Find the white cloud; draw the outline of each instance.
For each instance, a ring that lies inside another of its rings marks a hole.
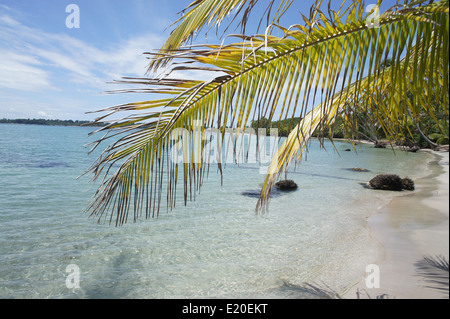
[[[47,118],[52,118],[54,117],[50,115],[43,111],[38,111],[37,113],[40,117]]]
[[[0,50],[0,88],[4,88],[27,91],[37,91],[47,89],[52,89],[49,79],[49,73],[38,66],[42,64],[36,59],[31,56],[23,55],[18,53]]]
[[[0,23],[5,25],[12,26],[17,26],[21,24],[14,19],[9,16],[3,15],[1,16],[0,17]]]
[[[163,42],[159,36],[150,34],[136,36],[120,43],[114,44],[107,49],[100,49],[90,44],[65,34],[49,33],[37,29],[33,29],[21,24],[8,15],[1,15],[0,20],[0,50],[8,50],[7,54],[2,52],[0,58],[8,55],[9,59],[0,59],[0,88],[11,88],[19,90],[34,90],[40,88],[51,87],[51,82],[54,86],[59,84],[60,80],[54,74],[61,71],[66,72],[65,81],[70,81],[78,85],[87,85],[103,90],[107,89],[107,82],[125,76],[145,76],[147,61],[142,54],[150,46],[157,47]],[[27,86],[23,85],[23,79],[29,77]]]
[[[130,96],[111,96],[103,95],[99,98],[101,92],[125,88],[122,86],[112,85],[108,83],[126,76],[144,77],[149,63],[143,52],[160,47],[165,39],[162,35],[151,33],[132,35],[128,38],[104,47],[78,39],[68,34],[48,32],[22,24],[8,11],[0,12],[0,97],[0,117],[24,117],[43,116],[65,119],[69,118],[76,119],[85,118],[83,113],[116,104],[129,102]],[[183,73],[175,72],[169,77],[210,79],[212,73],[188,71]],[[133,95],[133,99],[149,98],[137,95]],[[213,76],[219,76],[216,72]]]

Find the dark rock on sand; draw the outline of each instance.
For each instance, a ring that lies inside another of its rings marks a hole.
[[[416,146],[413,146],[409,148],[408,151],[408,152],[412,152],[414,153],[418,151],[419,149],[420,151],[420,147]]]
[[[400,181],[402,181],[402,188],[406,190],[413,191],[415,188],[414,182],[409,178],[404,178]]]
[[[377,148],[386,148],[386,144],[383,142],[378,141],[376,142],[374,147]]]
[[[397,191],[401,191],[403,187],[401,178],[397,175],[378,175],[369,181],[369,185],[372,189],[387,190]]]
[[[298,188],[298,186],[294,181],[290,180],[283,180],[281,181],[280,181],[275,184],[276,188],[277,188],[280,190],[286,191],[290,190],[294,190]]]
[[[414,183],[411,179],[407,178],[402,179],[398,175],[390,174],[381,174],[383,175],[378,175],[372,179],[368,182],[368,186],[372,189],[385,190],[398,191],[402,191],[403,189],[410,190],[414,190]]]
[[[346,152],[350,152],[352,150],[350,149],[345,149]]]

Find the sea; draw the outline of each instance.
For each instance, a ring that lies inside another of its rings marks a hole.
[[[286,178],[294,180],[298,187],[296,191],[274,194],[269,203],[269,211],[263,215],[255,215],[258,192],[265,178],[257,164],[226,164],[223,170],[223,184],[216,166],[211,165],[208,178],[194,200],[184,205],[182,192],[174,210],[161,210],[158,217],[129,222],[120,227],[107,223],[99,223],[85,211],[98,186],[84,174],[102,150],[89,155],[87,145],[101,136],[88,137],[93,128],[6,124],[0,124],[0,299],[107,299],[267,298],[321,298],[329,296],[328,292],[341,294],[364,277],[368,266],[379,260],[382,251],[367,225],[367,219],[395,196],[403,196],[404,192],[374,191],[363,186],[377,174],[395,174],[416,179],[426,175],[430,154],[423,152],[412,153],[390,148],[376,149],[370,144],[352,145],[345,141],[325,142],[323,146],[316,139],[309,144],[307,157],[287,172]],[[354,171],[353,168],[363,168],[368,171]]]

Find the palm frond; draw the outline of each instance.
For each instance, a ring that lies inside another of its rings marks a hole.
[[[227,16],[234,15],[233,21],[242,14],[239,24],[243,33],[245,33],[245,28],[251,12],[259,0],[196,0],[183,10],[183,16],[175,21],[173,25],[179,24],[171,34],[164,44],[160,49],[158,54],[151,60],[149,70],[154,70],[166,66],[169,61],[168,57],[181,46],[190,40],[192,40],[195,36],[203,27],[207,25],[219,27]],[[279,0],[281,1],[272,21],[274,24],[284,14],[291,4],[293,0]],[[268,1],[266,10],[267,16],[267,24],[269,24],[269,19],[275,0]]]
[[[108,172],[115,163],[122,162],[119,170],[112,176],[106,175],[90,209],[94,215],[116,215],[116,226],[126,222],[129,212],[134,211],[134,221],[145,211],[146,217],[157,216],[165,187],[168,210],[175,204],[178,175],[182,169],[185,201],[193,198],[202,185],[205,171],[208,167],[204,157],[207,142],[204,138],[208,128],[216,128],[224,138],[227,126],[245,132],[251,120],[262,118],[284,120],[298,117],[303,118],[278,151],[269,169],[257,209],[264,212],[273,183],[290,162],[301,157],[313,132],[331,128],[338,115],[346,120],[350,128],[357,127],[353,120],[361,101],[377,116],[385,131],[394,137],[408,109],[413,115],[423,108],[433,114],[427,103],[430,95],[441,101],[448,114],[448,26],[448,0],[426,5],[407,5],[395,11],[390,10],[381,16],[378,29],[366,24],[364,2],[354,0],[351,5],[327,16],[320,9],[321,1],[317,1],[304,25],[294,25],[289,28],[278,27],[285,32],[283,37],[276,37],[270,33],[251,36],[237,35],[239,42],[228,45],[197,45],[174,50],[157,61],[182,60],[173,68],[183,68],[220,71],[224,74],[204,81],[162,78],[126,78],[123,83],[146,86],[136,91],[164,95],[162,99],[118,106],[104,110],[108,117],[123,111],[149,112],[116,121],[103,129],[121,133],[128,133],[106,150],[92,168],[95,178],[99,177],[104,169]],[[183,163],[169,160],[171,148],[177,144],[182,144]],[[381,72],[384,59],[392,55],[391,67]],[[199,141],[199,147],[194,153],[192,139]],[[183,140],[181,132],[187,132],[191,136]],[[405,99],[407,92],[414,97],[411,101]],[[223,171],[219,161],[218,168]]]
[[[283,281],[283,286],[280,288],[283,290],[291,291],[296,298],[321,299],[343,299],[339,294],[325,284],[324,283],[320,284],[312,283],[304,283],[301,285],[295,285],[285,281]]]
[[[415,264],[417,268],[418,274],[424,278],[429,284],[428,288],[434,289],[442,292],[448,296],[449,292],[449,260],[442,256],[424,256],[424,258]]]

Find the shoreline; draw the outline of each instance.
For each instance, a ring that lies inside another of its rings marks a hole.
[[[427,287],[429,283],[418,272],[417,264],[425,256],[433,257],[442,256],[448,260],[449,254],[449,153],[424,150],[435,157],[429,160],[427,166],[428,173],[415,181],[416,190],[412,193],[394,197],[390,202],[368,218],[367,225],[374,241],[381,246],[381,255],[375,263],[379,268],[379,288],[368,288],[365,281],[369,274],[365,274],[360,281],[346,290],[341,296],[346,299],[373,299],[377,298],[402,299],[435,299],[448,298],[448,296],[438,290]]]

